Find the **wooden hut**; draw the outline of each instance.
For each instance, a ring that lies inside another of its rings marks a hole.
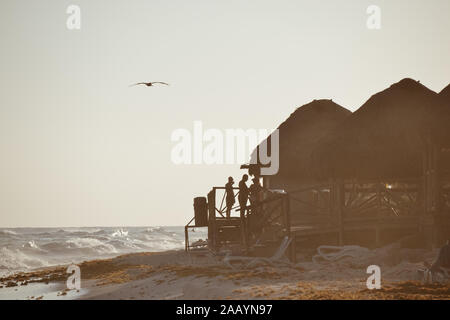
[[[334,181],[339,197],[336,205],[340,214],[340,242],[372,240],[376,244],[382,244],[418,232],[425,232],[430,239],[437,235],[435,217],[440,196],[437,165],[439,157],[435,129],[439,122],[438,117],[442,107],[437,94],[413,79],[404,79],[373,96],[322,141],[313,152],[314,171],[317,177],[329,177]],[[370,239],[361,239],[367,235]]]
[[[240,238],[240,245],[244,244],[247,252],[253,252],[264,243],[279,243],[281,238],[288,237],[292,240],[290,250],[294,257],[296,248],[324,244],[357,244],[365,246],[379,246],[412,235],[417,235],[418,243],[439,245],[450,236],[450,85],[438,94],[413,79],[404,79],[371,97],[354,114],[330,100],[316,100],[297,109],[279,127],[279,172],[274,175],[263,176],[266,195],[256,206],[252,204],[248,212],[240,218],[224,219],[224,196],[217,198],[217,192],[224,188],[214,187],[208,195],[208,210],[209,246],[214,249],[229,245],[233,239]],[[261,165],[258,160],[258,146],[253,154],[249,165],[243,165],[251,174],[260,177]],[[266,141],[270,144],[270,135]]]
[[[425,234],[428,243],[441,243],[448,235],[448,230],[441,226],[447,225],[449,215],[443,203],[450,203],[450,192],[446,193],[450,188],[443,173],[448,171],[449,164],[442,152],[450,142],[446,118],[450,113],[448,101],[449,91],[448,87],[438,94],[413,79],[404,79],[373,96],[354,113],[340,111],[334,122],[330,121],[321,135],[313,127],[322,120],[315,119],[295,120],[304,128],[295,130],[294,119],[300,119],[303,107],[298,109],[299,117],[291,117],[280,126],[280,171],[276,176],[264,177],[270,188],[284,189],[288,192],[290,200],[291,232],[303,241],[316,236],[326,243],[335,242],[341,244],[381,245],[412,234]],[[318,105],[325,104],[330,107],[332,102],[319,101]],[[315,109],[313,103],[303,110]]]

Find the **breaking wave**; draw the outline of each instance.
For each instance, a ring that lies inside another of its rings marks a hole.
[[[136,252],[153,252],[177,249],[182,249],[184,245],[184,227],[144,227],[116,228],[102,228],[34,228],[0,229],[0,277],[8,274],[48,266],[75,263],[87,260],[109,258],[122,254]],[[200,239],[206,239],[206,232],[199,229],[193,236]]]

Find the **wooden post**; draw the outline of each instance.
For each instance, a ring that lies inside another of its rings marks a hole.
[[[439,214],[441,214],[442,210],[442,199],[441,178],[441,162],[440,164],[441,156],[441,148],[435,145],[434,146],[433,150],[434,156],[434,162],[435,194],[435,211]]]
[[[283,195],[283,205],[282,209],[283,209],[284,222],[286,230],[288,236],[290,236],[290,231],[291,227],[290,222],[290,199],[288,194],[287,193],[284,197]]]
[[[339,236],[338,243],[339,241],[339,246],[343,246],[344,244],[344,217],[345,195],[345,186],[344,182],[340,179],[338,179],[336,185],[336,194],[337,198],[336,200],[338,224],[339,232]]]
[[[432,191],[431,194],[432,199],[431,204],[431,213],[433,217],[433,241],[434,245],[441,246],[446,239],[442,239],[443,227],[442,223],[441,200],[441,193],[440,172],[439,167],[440,149],[434,142],[431,146],[431,166],[430,170]]]
[[[247,232],[247,219],[246,214],[247,210],[246,208],[248,200],[245,202],[245,206],[243,209],[241,206],[240,211],[240,225],[241,243],[241,247],[243,247],[245,251],[246,255],[248,253],[248,249]]]
[[[426,145],[422,153],[422,175],[421,179],[422,187],[420,194],[420,202],[419,207],[421,207],[421,209],[419,213],[419,232],[421,233],[425,233],[425,218],[427,210],[427,159],[428,161],[427,154],[427,147]]]
[[[330,216],[331,217],[333,216],[334,212],[333,213],[334,207],[334,198],[335,196],[334,191],[335,193],[334,184],[334,180],[332,179],[330,179],[328,183],[329,185],[330,190],[329,193],[328,213]]]
[[[263,176],[263,188],[268,189],[270,188],[270,176]]]
[[[423,160],[423,215],[421,221],[421,227],[428,242],[433,248],[437,243],[438,238],[436,234],[438,231],[438,222],[440,194],[440,187],[438,179],[437,166],[437,148],[432,142],[430,138],[428,138],[424,149]]]
[[[216,250],[216,244],[217,246],[216,240],[217,234],[215,219],[215,203],[216,199],[215,195],[216,191],[214,187],[208,194],[207,199],[208,197],[208,239],[209,245],[211,250]]]
[[[185,226],[185,252],[188,252],[189,246],[188,232],[188,228],[189,227]]]
[[[377,205],[378,209],[377,212],[377,216],[375,230],[375,246],[378,247],[379,247],[381,242],[380,235],[380,225],[382,205],[381,192],[381,181],[376,183],[376,189]]]
[[[295,244],[296,246],[296,241],[295,237],[296,236],[292,237],[290,219],[290,201],[289,194],[286,194],[283,199],[283,212],[285,224],[286,232],[286,234],[291,241],[290,243],[289,250],[289,258],[291,262],[296,263],[296,249]]]

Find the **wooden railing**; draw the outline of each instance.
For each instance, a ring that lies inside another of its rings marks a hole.
[[[289,223],[289,208],[287,195],[284,193],[278,193],[263,189],[258,201],[253,200],[253,204],[249,198],[246,206],[241,215],[241,208],[238,201],[233,205],[231,219],[226,218],[225,213],[227,209],[226,204],[226,193],[224,187],[214,187],[208,194],[208,236],[210,247],[215,250],[221,247],[221,242],[218,236],[220,227],[224,225],[229,225],[233,221],[240,229],[240,239],[233,240],[240,240],[241,245],[248,250],[255,244],[261,244],[265,241],[269,241],[285,235],[290,232]],[[238,197],[238,191],[233,197]],[[238,188],[233,188],[233,190],[238,190]]]
[[[375,227],[405,221],[405,225],[418,224],[420,215],[423,211],[422,198],[423,185],[421,179],[402,180],[396,179],[360,181],[352,180],[333,180],[327,183],[307,185],[295,190],[289,190],[289,197],[291,201],[291,224],[299,230],[308,226],[317,230],[335,230],[339,237],[339,243],[343,243],[345,229],[361,227],[365,225]]]
[[[422,189],[421,180],[388,181],[368,182],[363,183],[354,181],[344,183],[345,195],[343,213],[345,219],[360,218],[364,218],[405,217],[418,216],[423,208],[421,204],[421,195]]]

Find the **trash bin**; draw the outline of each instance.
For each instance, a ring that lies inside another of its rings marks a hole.
[[[194,208],[195,226],[198,227],[204,227],[208,226],[208,218],[207,201],[206,197],[198,197],[194,198]]]

